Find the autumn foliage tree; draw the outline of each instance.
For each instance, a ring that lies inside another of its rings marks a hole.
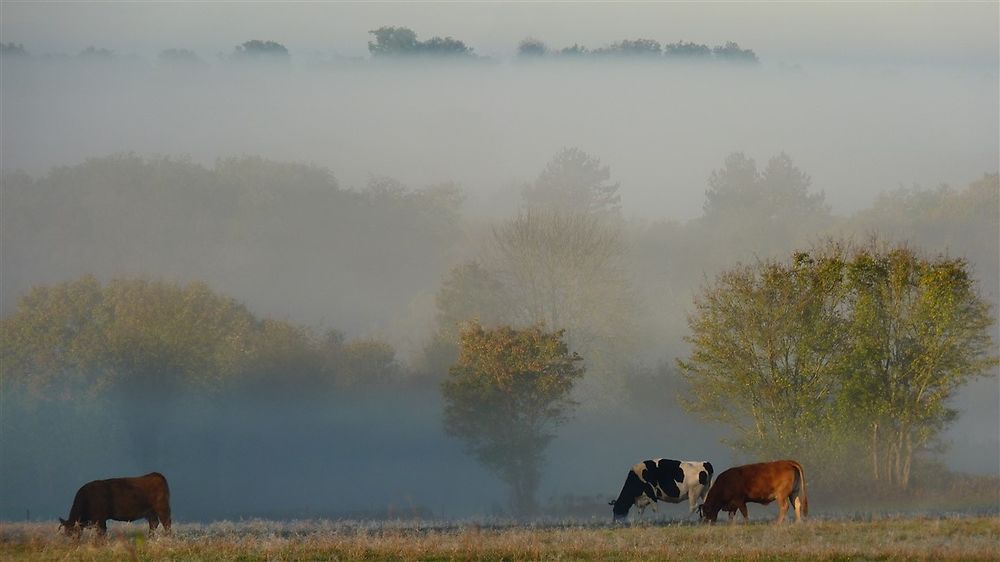
[[[462,440],[471,454],[510,486],[512,511],[519,515],[530,515],[536,508],[536,495],[541,475],[545,449],[554,436],[554,429],[564,422],[575,404],[569,396],[574,384],[584,372],[577,364],[582,357],[569,351],[561,331],[547,332],[538,326],[519,330],[506,327],[487,329],[473,321],[461,331],[459,357],[441,387],[446,404],[444,422],[447,433]]]

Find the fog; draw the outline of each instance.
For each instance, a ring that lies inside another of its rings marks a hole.
[[[0,72],[0,151],[4,180],[0,312],[13,318],[19,300],[34,286],[70,282],[92,273],[102,284],[120,276],[206,284],[254,313],[316,331],[337,330],[349,341],[386,341],[393,350],[392,374],[369,386],[295,380],[291,372],[275,368],[267,385],[204,390],[170,388],[163,407],[135,413],[135,388],[118,397],[100,385],[43,399],[35,385],[0,398],[0,519],[64,517],[76,487],[91,479],[162,471],[171,481],[175,519],[338,517],[477,517],[508,514],[506,486],[443,431],[442,371],[427,367],[425,353],[439,328],[436,298],[453,266],[483,257],[497,226],[525,209],[524,192],[559,151],[575,147],[599,159],[620,189],[627,275],[639,302],[629,325],[642,333],[626,360],[605,369],[585,360],[618,391],[583,385],[577,409],[546,450],[538,500],[543,514],[604,517],[631,464],[646,458],[707,459],[720,470],[745,459],[721,441],[728,431],[686,412],[677,399],[686,393],[673,362],[688,352],[686,316],[703,281],[736,262],[780,255],[829,235],[864,237],[873,233],[969,259],[982,296],[996,308],[999,292],[997,209],[969,227],[975,208],[914,225],[894,223],[878,198],[901,188],[956,197],[1000,167],[1000,100],[995,29],[971,33],[968,45],[939,53],[906,43],[899,53],[874,41],[839,51],[800,29],[773,38],[758,30],[760,64],[689,63],[621,58],[520,60],[480,18],[464,19],[479,60],[369,59],[363,46],[322,45],[312,24],[291,42],[289,63],[231,61],[231,48],[249,37],[224,40],[195,32],[191,40],[203,61],[184,63],[156,60],[158,47],[112,34],[99,36],[103,24],[93,12],[80,12],[85,25],[41,25],[48,9],[4,8],[3,40],[24,42],[31,56],[3,56]],[[735,235],[710,239],[702,226],[710,177],[736,151],[763,165],[783,152],[810,178],[809,193],[824,195],[830,222],[800,228],[779,243],[757,242],[754,224],[732,224]],[[947,451],[937,459],[953,471],[1000,476],[1000,389],[994,374],[963,387],[951,402],[959,416],[940,439]],[[619,32],[597,7],[579,40],[594,48],[642,32]],[[114,48],[114,56],[76,57],[73,35],[90,44]],[[358,7],[366,15],[353,34],[385,24],[382,8]],[[909,23],[922,30],[934,13],[921,5]],[[552,47],[573,43],[564,28],[552,26]],[[520,8],[506,7],[500,28],[533,29],[513,26]],[[441,186],[457,186],[461,204],[439,195]],[[179,17],[173,6],[156,6],[168,23]],[[564,7],[546,6],[544,12],[555,22]],[[148,11],[125,5],[115,17]],[[425,37],[460,33],[430,28]],[[731,36],[691,39],[721,43]]]
[[[857,67],[840,65],[794,68],[665,65],[661,62],[545,63],[390,64],[340,63],[288,68],[261,68],[221,63],[193,68],[164,68],[136,60],[85,61],[5,62],[3,165],[36,173],[53,166],[127,150],[145,154],[188,155],[200,163],[244,153],[329,167],[344,186],[363,186],[370,175],[388,175],[417,186],[448,180],[459,182],[467,192],[470,213],[509,212],[517,206],[518,185],[534,179],[553,153],[572,145],[598,156],[620,182],[625,215],[651,219],[691,219],[700,214],[707,175],[731,152],[742,151],[761,160],[785,150],[793,157],[837,212],[851,213],[870,203],[879,191],[907,185],[963,184],[996,166],[997,70],[988,66],[944,67]]]

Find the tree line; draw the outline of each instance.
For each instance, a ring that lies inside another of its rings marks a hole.
[[[665,44],[649,38],[624,39],[601,47],[590,48],[577,44],[561,48],[552,48],[539,39],[526,38],[517,45],[515,56],[519,59],[561,58],[579,58],[598,59],[617,57],[704,62],[713,61],[753,64],[759,62],[754,50],[741,48],[738,43],[731,41],[711,47],[705,44],[681,41]],[[368,32],[374,37],[367,45],[372,59],[414,58],[485,59],[463,41],[449,36],[444,37],[436,36],[423,40],[418,39],[418,34],[410,28],[399,26],[383,26]],[[273,40],[252,39],[235,46],[230,53],[219,56],[224,60],[235,62],[244,61],[287,63],[291,61],[291,54],[286,46]],[[157,61],[162,64],[205,64],[205,60],[195,52],[185,48],[168,48],[158,54]],[[82,59],[112,59],[116,54],[108,49],[89,46],[76,55]],[[0,55],[15,57],[31,57],[24,44],[8,42],[0,44]]]
[[[121,155],[53,169],[43,177],[4,173],[2,222],[6,287],[2,340],[4,400],[16,405],[18,428],[42,431],[45,402],[73,405],[76,424],[103,408],[137,456],[154,463],[172,437],[154,422],[175,419],[193,395],[218,406],[239,395],[265,401],[308,399],[316,418],[337,425],[322,401],[336,402],[366,387],[421,387],[439,395],[445,432],[460,439],[470,453],[511,487],[511,508],[526,513],[534,509],[547,446],[575,410],[607,417],[675,381],[685,381],[690,411],[728,426],[733,447],[748,458],[797,455],[809,460],[820,483],[832,486],[858,472],[907,488],[919,463],[932,462],[935,440],[956,414],[947,401],[963,383],[996,367],[992,294],[982,294],[996,279],[999,177],[992,173],[962,189],[903,189],[884,193],[871,208],[850,217],[837,217],[788,154],[772,156],[762,168],[744,153],[731,154],[708,178],[703,216],[686,223],[629,221],[622,216],[620,186],[605,163],[575,147],[557,152],[535,179],[521,185],[522,208],[508,219],[482,222],[461,215],[461,188],[446,183],[415,190],[392,178],[373,177],[363,191],[342,189],[328,169],[247,157],[219,160],[210,168],[182,160]],[[416,357],[401,363],[391,345],[250,312],[255,309],[333,311],[355,299],[369,321],[377,305],[390,320],[421,294],[433,295],[435,330]],[[883,242],[858,243],[843,232],[864,232],[877,223]],[[846,468],[826,462],[859,450],[865,461]],[[144,274],[98,279],[86,271],[130,271]],[[193,278],[185,283],[154,281],[144,275]],[[19,455],[5,455],[6,473],[16,472]]]

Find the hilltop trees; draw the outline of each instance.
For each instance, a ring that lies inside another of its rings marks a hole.
[[[574,404],[569,395],[575,382],[584,372],[575,364],[582,359],[575,353],[571,353],[563,339],[563,331],[546,332],[537,326],[519,330],[506,327],[487,329],[473,321],[461,331],[458,361],[451,367],[447,380],[441,384],[445,402],[445,428],[448,434],[461,439],[469,452],[510,486],[512,511],[521,516],[534,512],[545,449],[554,436],[554,430],[566,420]]]
[[[436,56],[473,56],[473,49],[462,42],[451,37],[433,37],[426,41],[418,41],[416,32],[406,27],[384,26],[368,32],[373,35],[376,40],[367,42],[369,51],[374,57],[409,56],[419,55]]]
[[[254,39],[245,42],[235,47],[232,57],[235,60],[271,61],[287,63],[290,59],[289,53],[286,47],[279,43],[268,40],[261,40]]]
[[[750,266],[741,265],[723,272],[697,297],[690,321],[692,353],[678,364],[693,393],[687,407],[735,429],[735,447],[757,457],[798,455],[804,458],[834,458],[852,446],[865,447],[870,457],[868,468],[873,476],[905,490],[915,455],[926,448],[955,415],[946,404],[959,386],[995,366],[990,329],[994,322],[988,304],[977,295],[963,259],[925,258],[904,246],[884,247],[874,242],[858,249],[835,243],[810,252],[796,252],[790,262],[762,261]]]

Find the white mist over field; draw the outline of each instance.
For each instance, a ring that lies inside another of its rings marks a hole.
[[[37,173],[53,166],[124,151],[146,154],[187,155],[200,163],[246,153],[328,167],[344,186],[361,187],[371,175],[388,175],[417,186],[448,180],[462,184],[471,212],[513,211],[524,182],[533,180],[554,152],[573,145],[599,157],[619,183],[626,217],[688,219],[700,215],[708,175],[733,151],[763,160],[784,151],[811,175],[814,189],[823,191],[836,213],[849,213],[871,204],[878,192],[908,185],[964,184],[997,165],[997,70],[981,66],[955,68],[815,66],[801,69],[609,61],[590,63],[571,61],[523,63],[346,63],[286,68],[217,64],[186,68],[164,68],[138,61],[4,61],[4,167]]]

